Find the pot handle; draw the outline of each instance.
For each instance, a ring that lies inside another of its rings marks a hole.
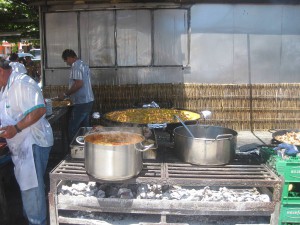
[[[223,139],[232,139],[233,137],[233,135],[231,134],[220,134],[222,135],[217,135],[216,140]]]
[[[142,149],[138,148],[136,144],[134,145],[136,150],[142,152],[144,152],[150,149],[155,145],[153,144],[152,144],[145,146],[144,145],[140,143],[140,145],[144,148]]]
[[[76,142],[82,145],[86,144],[81,140],[85,140],[84,139],[85,136],[80,136],[76,137]]]

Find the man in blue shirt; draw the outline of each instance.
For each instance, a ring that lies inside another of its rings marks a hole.
[[[70,142],[80,127],[90,127],[90,115],[92,111],[94,99],[94,95],[92,89],[91,82],[90,67],[77,57],[75,52],[71,49],[65,49],[62,54],[62,58],[67,65],[71,66],[69,81],[69,88],[65,93],[61,93],[59,97],[61,100],[69,96],[73,104],[72,106],[71,115],[69,121],[68,136]]]

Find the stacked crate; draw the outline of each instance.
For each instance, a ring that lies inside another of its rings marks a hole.
[[[292,158],[286,160],[278,159],[276,163],[276,172],[284,178],[284,183],[282,192],[280,212],[279,224],[287,224],[289,225],[300,224],[300,158],[294,157],[290,157]]]

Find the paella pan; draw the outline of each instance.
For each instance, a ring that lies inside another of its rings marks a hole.
[[[273,139],[280,143],[285,143],[295,145],[298,147],[300,147],[300,130],[298,129],[292,129],[288,130],[280,130],[273,133],[272,134]]]
[[[180,109],[153,108],[135,108],[133,109],[127,109],[114,111],[106,113],[102,118],[103,121],[107,123],[107,122],[114,123],[120,125],[135,126],[151,124],[159,124],[178,125],[179,121],[173,116],[176,115],[183,121],[188,124],[191,123],[195,123],[201,117],[199,113],[193,112],[188,110]]]

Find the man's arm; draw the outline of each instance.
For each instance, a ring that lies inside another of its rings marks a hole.
[[[74,82],[70,89],[64,93],[67,95],[68,96],[78,91],[83,85],[83,80],[74,80]]]
[[[63,99],[67,96],[71,96],[69,95],[73,94],[79,90],[83,85],[83,80],[74,80],[74,82],[70,89],[65,92],[66,93],[62,93],[59,95],[59,99]]]
[[[40,108],[38,108],[29,113],[20,121],[16,124],[16,126],[13,125],[1,128],[1,130],[4,130],[5,132],[1,134],[1,137],[9,139],[14,137],[17,133],[30,126],[39,120],[46,112],[46,108],[44,107]]]

